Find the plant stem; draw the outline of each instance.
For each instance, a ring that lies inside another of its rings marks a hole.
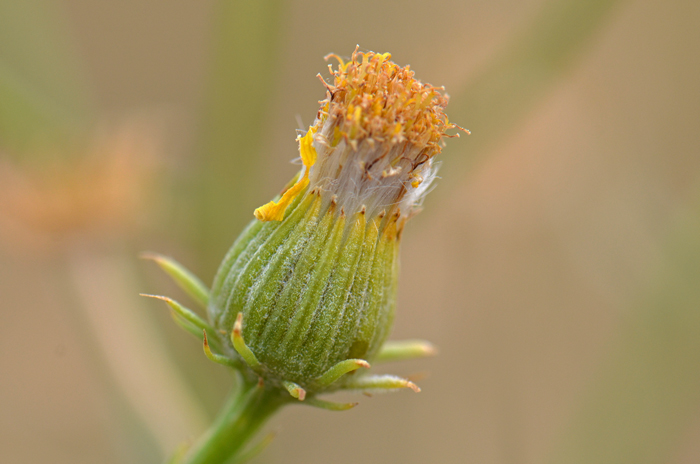
[[[254,384],[244,383],[239,390],[232,395],[212,426],[189,451],[180,463],[185,464],[225,464],[242,451],[244,446],[267,420],[283,405],[290,401],[278,391]]]

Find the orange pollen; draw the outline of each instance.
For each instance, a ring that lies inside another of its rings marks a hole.
[[[359,52],[357,47],[347,63],[335,54],[327,55],[325,59],[334,58],[340,62],[336,71],[329,66],[334,81],[332,85],[326,83],[327,97],[321,103],[319,123],[334,122],[337,128],[335,143],[343,139],[353,145],[363,140],[371,140],[380,144],[392,145],[408,141],[412,145],[425,148],[423,156],[430,158],[441,152],[441,137],[455,137],[445,134],[447,130],[460,127],[450,123],[444,112],[449,99],[443,88],[425,84],[415,78],[410,66],[402,67],[390,61],[390,53]]]

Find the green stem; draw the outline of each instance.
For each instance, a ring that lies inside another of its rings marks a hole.
[[[180,462],[182,464],[222,464],[228,462],[243,450],[244,445],[277,410],[289,400],[278,391],[253,384],[243,384],[240,390],[232,395],[220,413],[212,427],[205,433]]]

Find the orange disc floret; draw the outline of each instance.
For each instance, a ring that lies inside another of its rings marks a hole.
[[[390,53],[359,52],[357,47],[348,63],[335,54],[326,55],[325,59],[334,58],[339,62],[338,69],[329,68],[334,80],[333,85],[326,84],[328,92],[325,100],[321,101],[320,120],[325,123],[328,117],[337,124],[335,144],[341,137],[355,146],[359,140],[370,139],[382,144],[393,144],[407,141],[416,146],[425,147],[421,154],[430,158],[441,152],[441,137],[453,137],[458,135],[448,135],[445,131],[459,127],[450,123],[444,111],[449,99],[443,88],[425,84],[415,78],[410,66],[401,67],[390,60]]]

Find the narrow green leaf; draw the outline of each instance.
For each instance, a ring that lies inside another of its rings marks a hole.
[[[336,381],[345,374],[352,372],[360,368],[370,369],[370,365],[367,361],[360,359],[347,359],[336,364],[327,371],[315,381],[316,384],[323,387],[327,387]]]
[[[210,347],[208,338],[205,328],[202,332],[203,336],[203,350],[208,359],[216,363],[230,367],[240,369],[242,365],[239,360],[230,358],[219,354],[213,353]]]
[[[429,342],[421,340],[404,340],[402,341],[387,341],[382,347],[373,362],[378,363],[397,361],[432,356],[437,353],[437,349]]]
[[[315,397],[311,397],[306,399],[305,403],[311,406],[327,410],[334,411],[343,411],[351,409],[355,407],[359,403],[341,403],[324,400],[319,399]]]
[[[145,259],[149,259],[154,261],[174,280],[176,284],[199,304],[202,308],[206,308],[209,300],[209,289],[192,273],[179,263],[173,259],[165,256],[154,253],[145,253],[140,256]]]
[[[231,340],[234,347],[237,352],[250,367],[254,369],[258,368],[261,365],[257,358],[247,345],[242,334],[242,323],[243,317],[242,313],[238,313],[234,327],[231,333]]]
[[[415,392],[421,392],[420,388],[412,382],[406,379],[392,375],[375,375],[371,376],[366,376],[354,379],[346,384],[344,388],[349,389],[383,391],[389,391],[398,389],[409,388]]]
[[[192,311],[174,300],[165,296],[146,294],[140,294],[140,296],[162,300],[168,304],[171,308],[174,311],[181,317],[201,330],[208,330],[213,333],[213,329],[209,324]],[[201,333],[197,335],[201,338]]]

